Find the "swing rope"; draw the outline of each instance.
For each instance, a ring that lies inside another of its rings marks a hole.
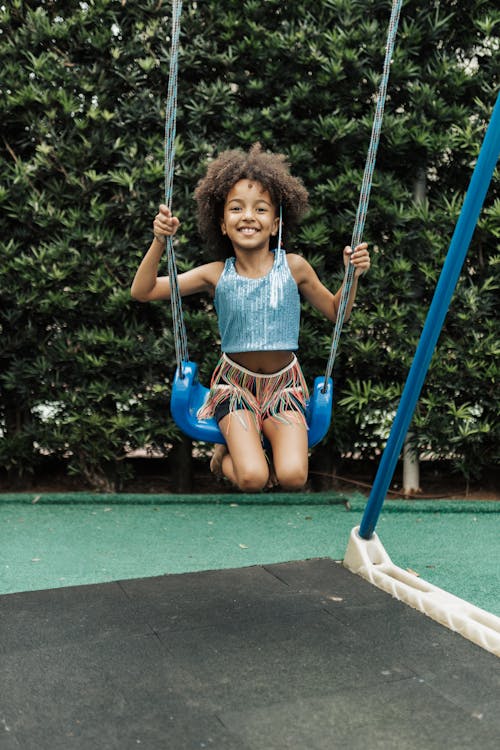
[[[393,54],[401,7],[403,0],[393,0],[388,32],[383,72],[379,88],[369,147],[366,161],[353,233],[352,234],[351,245],[353,249],[361,243],[367,212],[377,151],[379,144],[390,69]],[[325,384],[331,376],[336,356],[340,337],[345,318],[346,310],[354,275],[354,267],[349,263],[345,271],[344,279],[339,308],[332,338],[331,348],[325,372]]]
[[[170,66],[168,84],[165,123],[165,204],[172,211],[173,180],[174,176],[177,105],[178,60],[180,29],[180,20],[182,9],[182,0],[173,0],[172,7],[172,24]],[[173,237],[166,236],[166,248],[168,272],[171,288],[171,305],[177,366],[182,379],[182,363],[189,360],[186,329],[182,309],[182,302],[178,284],[177,269]]]
[[[351,248],[355,247],[361,242],[366,218],[373,177],[376,156],[380,138],[387,88],[401,8],[403,0],[393,0],[388,32],[383,72],[379,88],[374,119],[351,242]],[[171,51],[165,123],[165,203],[171,210],[173,187],[177,105],[178,59],[182,0],[172,0],[172,20]],[[182,310],[181,296],[179,291],[173,238],[169,235],[166,239],[168,270],[171,287],[171,302],[177,366],[182,379],[182,362],[189,361],[186,330]],[[354,267],[349,263],[345,272],[341,297],[324,378],[326,384],[332,373],[354,275]]]

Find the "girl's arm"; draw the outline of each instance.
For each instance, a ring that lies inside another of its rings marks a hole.
[[[170,283],[168,277],[158,277],[158,268],[165,249],[165,243],[155,236],[135,275],[131,288],[131,296],[135,299],[142,302],[161,299],[170,299]]]
[[[154,238],[135,275],[131,289],[131,296],[135,299],[142,302],[157,300],[169,299],[171,294],[170,282],[168,276],[158,276],[159,264],[165,250],[165,235],[174,235],[178,228],[180,223],[178,219],[172,216],[168,208],[162,205],[153,223]],[[182,296],[206,291],[210,292],[214,289],[224,264],[215,262],[200,266],[184,273],[178,275],[179,290]]]
[[[291,254],[287,256],[291,271],[304,298],[330,320],[335,322],[340,304],[343,284],[335,294],[334,294],[324,286],[311,266],[302,256]],[[351,263],[355,266],[354,276],[346,309],[345,320],[349,318],[356,295],[359,276],[370,268],[370,257],[367,247],[367,243],[362,243],[353,250],[349,247],[344,248],[344,264]]]

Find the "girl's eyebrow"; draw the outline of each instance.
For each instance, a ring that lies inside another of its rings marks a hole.
[[[244,199],[238,198],[235,197],[225,202],[227,203],[225,204],[236,203],[242,204],[246,202],[245,201]],[[270,202],[263,198],[259,198],[254,201],[255,204],[262,203],[266,204],[268,206],[273,206]]]

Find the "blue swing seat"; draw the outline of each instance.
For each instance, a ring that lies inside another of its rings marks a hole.
[[[198,367],[196,363],[186,360],[182,365],[182,378],[178,367],[173,382],[170,405],[172,417],[180,429],[192,439],[213,443],[225,444],[225,440],[215,419],[198,420],[197,413],[205,401],[209,390],[198,381]],[[328,431],[331,419],[333,399],[333,382],[330,377],[324,390],[324,378],[319,376],[315,378],[313,390],[307,405],[306,418],[308,425],[308,446],[312,447],[321,441]]]

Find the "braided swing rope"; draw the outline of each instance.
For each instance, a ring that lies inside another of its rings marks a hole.
[[[363,177],[356,217],[350,247],[355,248],[361,241],[366,218],[373,177],[376,155],[379,144],[390,69],[401,8],[403,0],[393,0],[388,32],[382,78],[380,83],[370,141]],[[182,0],[172,0],[172,26],[170,68],[169,73],[165,122],[165,203],[171,210],[174,172],[177,102],[178,59],[180,28],[180,19],[182,11]],[[173,238],[169,235],[166,239],[168,270],[171,287],[171,302],[177,366],[182,378],[182,362],[189,360],[186,330],[182,310],[182,304],[178,284]],[[331,377],[341,334],[354,275],[354,267],[348,263],[345,273],[339,307],[328,360],[325,372],[325,383]]]
[[[173,180],[174,176],[177,106],[178,59],[180,30],[180,19],[182,11],[182,0],[172,0],[172,24],[170,65],[168,83],[165,122],[165,172],[164,201],[168,208],[172,211]],[[166,240],[167,265],[171,289],[171,303],[176,359],[180,377],[183,378],[182,363],[189,360],[186,329],[182,309],[182,303],[179,289],[173,237],[167,235]]]
[[[379,88],[369,147],[364,172],[355,222],[350,246],[354,249],[361,241],[367,213],[377,150],[379,144],[390,69],[393,54],[401,7],[403,0],[393,0],[386,45],[386,50],[382,76]],[[340,303],[333,334],[330,352],[325,373],[325,384],[331,376],[336,355],[341,332],[345,318],[346,310],[354,275],[354,267],[349,263],[345,271]]]

